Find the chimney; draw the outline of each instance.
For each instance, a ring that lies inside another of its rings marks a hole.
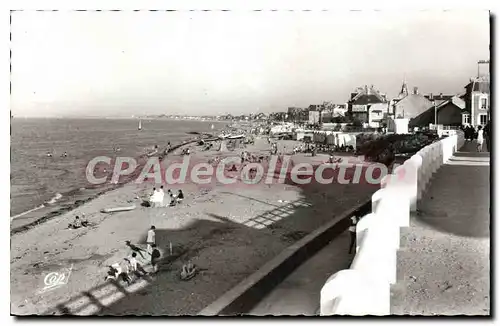
[[[365,86],[365,93],[368,94],[369,94],[368,86],[366,84]]]
[[[419,94],[418,89],[418,87],[414,87],[413,92],[416,96],[417,95]]]
[[[432,101],[434,98],[433,97],[433,93],[430,93],[429,99]]]

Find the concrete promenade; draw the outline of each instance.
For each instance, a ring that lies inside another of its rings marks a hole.
[[[345,231],[301,265],[255,306],[248,314],[252,315],[303,315],[308,316],[319,315],[320,301],[320,292],[326,281],[330,276],[338,271],[349,268],[354,254],[348,254],[349,240],[349,236],[348,231]]]
[[[466,142],[463,148],[456,153],[447,163],[440,168],[432,178],[429,186],[419,203],[417,212],[411,216],[410,228],[403,229],[401,235],[401,248],[398,253],[398,279],[391,292],[391,314],[432,315],[490,315],[490,180],[489,153],[475,153],[475,142]]]

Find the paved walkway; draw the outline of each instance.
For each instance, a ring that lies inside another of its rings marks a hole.
[[[401,249],[398,253],[398,282],[392,289],[391,314],[431,315],[490,315],[490,229],[490,180],[489,153],[474,153],[474,143],[467,143],[464,147],[451,158],[433,177],[430,185],[419,204],[417,213],[411,217],[411,227],[402,231]]]
[[[311,316],[319,314],[320,302],[320,292],[327,279],[336,272],[344,269],[348,269],[351,263],[353,256],[348,253],[349,241],[349,235],[347,231],[334,239],[316,254],[310,258],[300,266],[282,282],[275,288],[255,307],[248,313],[252,315],[302,315]]]

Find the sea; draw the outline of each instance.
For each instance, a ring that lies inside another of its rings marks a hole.
[[[41,208],[63,202],[65,197],[79,195],[78,199],[95,194],[96,189],[91,190],[85,176],[85,171],[88,161],[97,156],[119,156],[138,157],[145,154],[157,145],[160,150],[165,148],[170,140],[172,146],[193,138],[195,133],[208,133],[224,128],[228,123],[222,122],[192,120],[142,119],[141,124],[142,129],[138,131],[139,119],[81,119],[15,118],[11,120],[11,187],[10,206],[11,220]],[[119,153],[115,152],[113,148],[120,148]],[[47,156],[48,152],[52,153],[52,157]]]

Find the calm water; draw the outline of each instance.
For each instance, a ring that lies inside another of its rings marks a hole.
[[[142,130],[138,131],[138,120],[128,119],[119,120],[111,119],[27,119],[17,118],[12,120],[11,127],[11,217],[38,206],[60,194],[89,186],[85,176],[85,169],[88,162],[93,158],[100,155],[113,156],[117,155],[136,157],[143,154],[155,145],[164,148],[169,140],[173,145],[193,137],[189,132],[210,132],[212,123],[218,130],[226,124],[203,121],[142,120]],[[117,154],[113,152],[113,147],[120,147],[121,151]],[[53,154],[52,158],[45,156],[49,151]],[[67,157],[60,157],[65,152],[69,153]]]

